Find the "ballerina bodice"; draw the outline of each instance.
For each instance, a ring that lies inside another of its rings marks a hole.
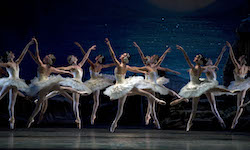
[[[75,69],[71,71],[73,75],[73,78],[81,81],[83,76],[83,71],[80,67],[79,69]]]
[[[9,77],[10,78],[19,78],[19,69],[20,71],[19,66],[15,66],[17,67],[7,67],[6,69],[8,73]]]
[[[200,82],[199,78],[201,77],[196,75],[190,70],[189,73],[190,77],[190,81],[196,84],[199,84]]]
[[[147,75],[145,75],[145,79],[152,82],[156,83],[158,78],[158,73],[156,72],[151,72]]]
[[[90,76],[92,78],[97,78],[99,76],[100,72],[95,72],[91,70],[93,69],[89,68]]]
[[[207,79],[210,80],[217,80],[217,76],[215,72],[213,71],[209,71],[211,72],[207,72],[206,75]]]
[[[48,76],[44,74],[37,72],[37,73],[39,80],[39,81],[43,81],[48,79]]]
[[[247,75],[248,74],[240,74],[236,73],[235,69],[233,72],[235,81],[241,81],[245,80],[245,79]]]
[[[116,67],[114,71],[116,82],[117,83],[122,83],[126,80],[125,79],[126,74],[119,74],[118,75],[117,70]]]

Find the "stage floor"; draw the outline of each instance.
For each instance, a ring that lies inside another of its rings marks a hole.
[[[117,129],[115,133],[109,133],[108,129],[81,129],[81,130],[70,128],[32,128],[30,129],[17,129],[14,131],[4,131],[3,128],[0,132],[0,149],[71,149],[140,149],[157,149],[172,150],[176,149],[185,150],[233,150],[250,150],[250,133],[219,131],[221,132],[195,131],[188,132],[177,130],[163,130],[141,129]]]

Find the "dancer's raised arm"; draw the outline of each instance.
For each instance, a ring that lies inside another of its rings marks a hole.
[[[155,66],[157,67],[161,65],[161,64],[165,58],[166,54],[170,52],[171,48],[169,47],[163,54],[159,59]]]
[[[226,44],[229,48],[229,51],[231,60],[233,63],[236,69],[239,69],[240,67],[240,66],[235,57],[233,51],[231,44],[227,41],[226,40]]]
[[[181,46],[177,45],[176,46],[177,49],[181,50],[184,55],[184,57],[186,60],[191,69],[194,69],[194,67],[189,58],[187,54],[183,48]]]
[[[86,53],[82,47],[78,42],[74,42],[74,44],[78,46],[80,49],[83,55],[87,54]],[[87,61],[91,66],[94,66],[94,64],[89,58],[88,56]]]
[[[115,55],[114,51],[111,46],[110,42],[108,38],[105,38],[105,41],[108,46],[110,54],[112,59],[115,64],[116,65],[120,65],[120,63],[117,59]]]
[[[28,51],[32,59],[38,64],[39,64],[38,60],[37,59],[35,55],[34,57],[34,55],[29,49]]]
[[[217,66],[218,66],[218,65],[220,62],[222,58],[223,54],[226,50],[226,46],[225,45],[222,49],[222,50],[216,61],[214,65]]]
[[[34,40],[34,41],[36,45],[36,60],[38,61],[36,61],[38,65],[41,65],[39,66],[43,65],[43,63],[41,59],[39,54],[38,43],[36,39],[34,38],[31,39]]]
[[[25,47],[22,52],[18,59],[16,61],[17,64],[20,64],[22,61],[24,57],[28,50],[29,46],[33,44],[34,42],[33,38]]]
[[[139,46],[138,46],[136,42],[133,42],[133,44],[137,49],[140,55],[141,59],[144,64],[145,66],[146,64],[146,58]]]
[[[90,53],[92,50],[96,50],[96,45],[94,45],[90,48],[89,49],[85,55],[84,56],[82,60],[78,65],[81,67],[83,66],[88,58]]]
[[[158,70],[162,70],[163,71],[174,73],[178,75],[182,74],[181,73],[170,69],[169,68],[157,67]]]

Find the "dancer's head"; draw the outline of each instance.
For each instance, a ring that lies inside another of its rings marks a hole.
[[[246,55],[241,55],[243,56],[240,56],[238,60],[240,63],[240,65],[246,65],[247,63],[246,59]]]
[[[206,63],[205,65],[208,66],[212,66],[213,64],[212,60],[209,58]]]
[[[43,62],[48,65],[53,65],[55,63],[56,59],[56,58],[53,54],[49,54],[47,55],[43,58]]]
[[[129,53],[125,53],[121,55],[120,58],[120,59],[123,63],[128,64],[130,59],[130,54]]]
[[[76,56],[72,55],[71,55],[67,57],[67,60],[70,65],[74,64],[78,64],[77,63],[78,60]]]
[[[11,51],[7,51],[6,53],[7,57],[7,61],[13,61],[15,57],[14,53]]]
[[[105,62],[105,57],[103,55],[100,55],[96,56],[95,60],[99,63],[102,64]]]
[[[159,56],[155,54],[151,56],[151,62],[154,63],[154,64],[158,62],[159,58]]]
[[[194,62],[199,65],[203,65],[207,63],[207,60],[203,55],[199,54],[197,55],[196,56],[193,61]]]

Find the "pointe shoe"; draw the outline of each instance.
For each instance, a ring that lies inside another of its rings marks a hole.
[[[154,121],[154,123],[157,129],[161,129],[161,127],[159,123],[160,122]]]
[[[15,127],[15,119],[14,118],[10,118],[9,120],[10,124],[10,128],[12,131]]]
[[[81,121],[77,120],[75,120],[75,122],[77,125],[78,129],[81,129]]]
[[[113,133],[115,130],[117,126],[117,124],[113,123],[112,124],[110,128],[110,132]]]
[[[221,123],[220,121],[220,126],[224,129],[226,129],[226,126],[223,120]]]
[[[235,129],[236,126],[238,122],[237,120],[234,124],[234,121],[232,125],[231,124],[231,129]]]
[[[96,117],[97,116],[93,116],[92,118],[91,116],[91,125],[95,125],[94,124]]]
[[[35,121],[34,120],[33,118],[31,121],[30,120],[27,126],[27,128],[30,128],[31,124]]]
[[[177,99],[171,102],[170,105],[171,106],[173,106],[178,104],[182,102],[183,101],[187,103],[189,102],[189,100],[185,98],[179,98],[181,99]]]
[[[157,98],[156,102],[161,105],[166,105],[166,102],[162,100],[158,99]]]
[[[233,94],[236,94],[242,91],[238,89],[235,90],[233,90],[229,91]]]
[[[151,117],[152,116],[148,115],[146,116],[145,117],[145,125],[148,125],[150,121]]]
[[[83,96],[85,96],[89,95],[89,92],[83,91],[78,91],[77,93]]]
[[[191,127],[192,127],[193,123],[188,123],[187,126],[186,131],[189,132]]]

